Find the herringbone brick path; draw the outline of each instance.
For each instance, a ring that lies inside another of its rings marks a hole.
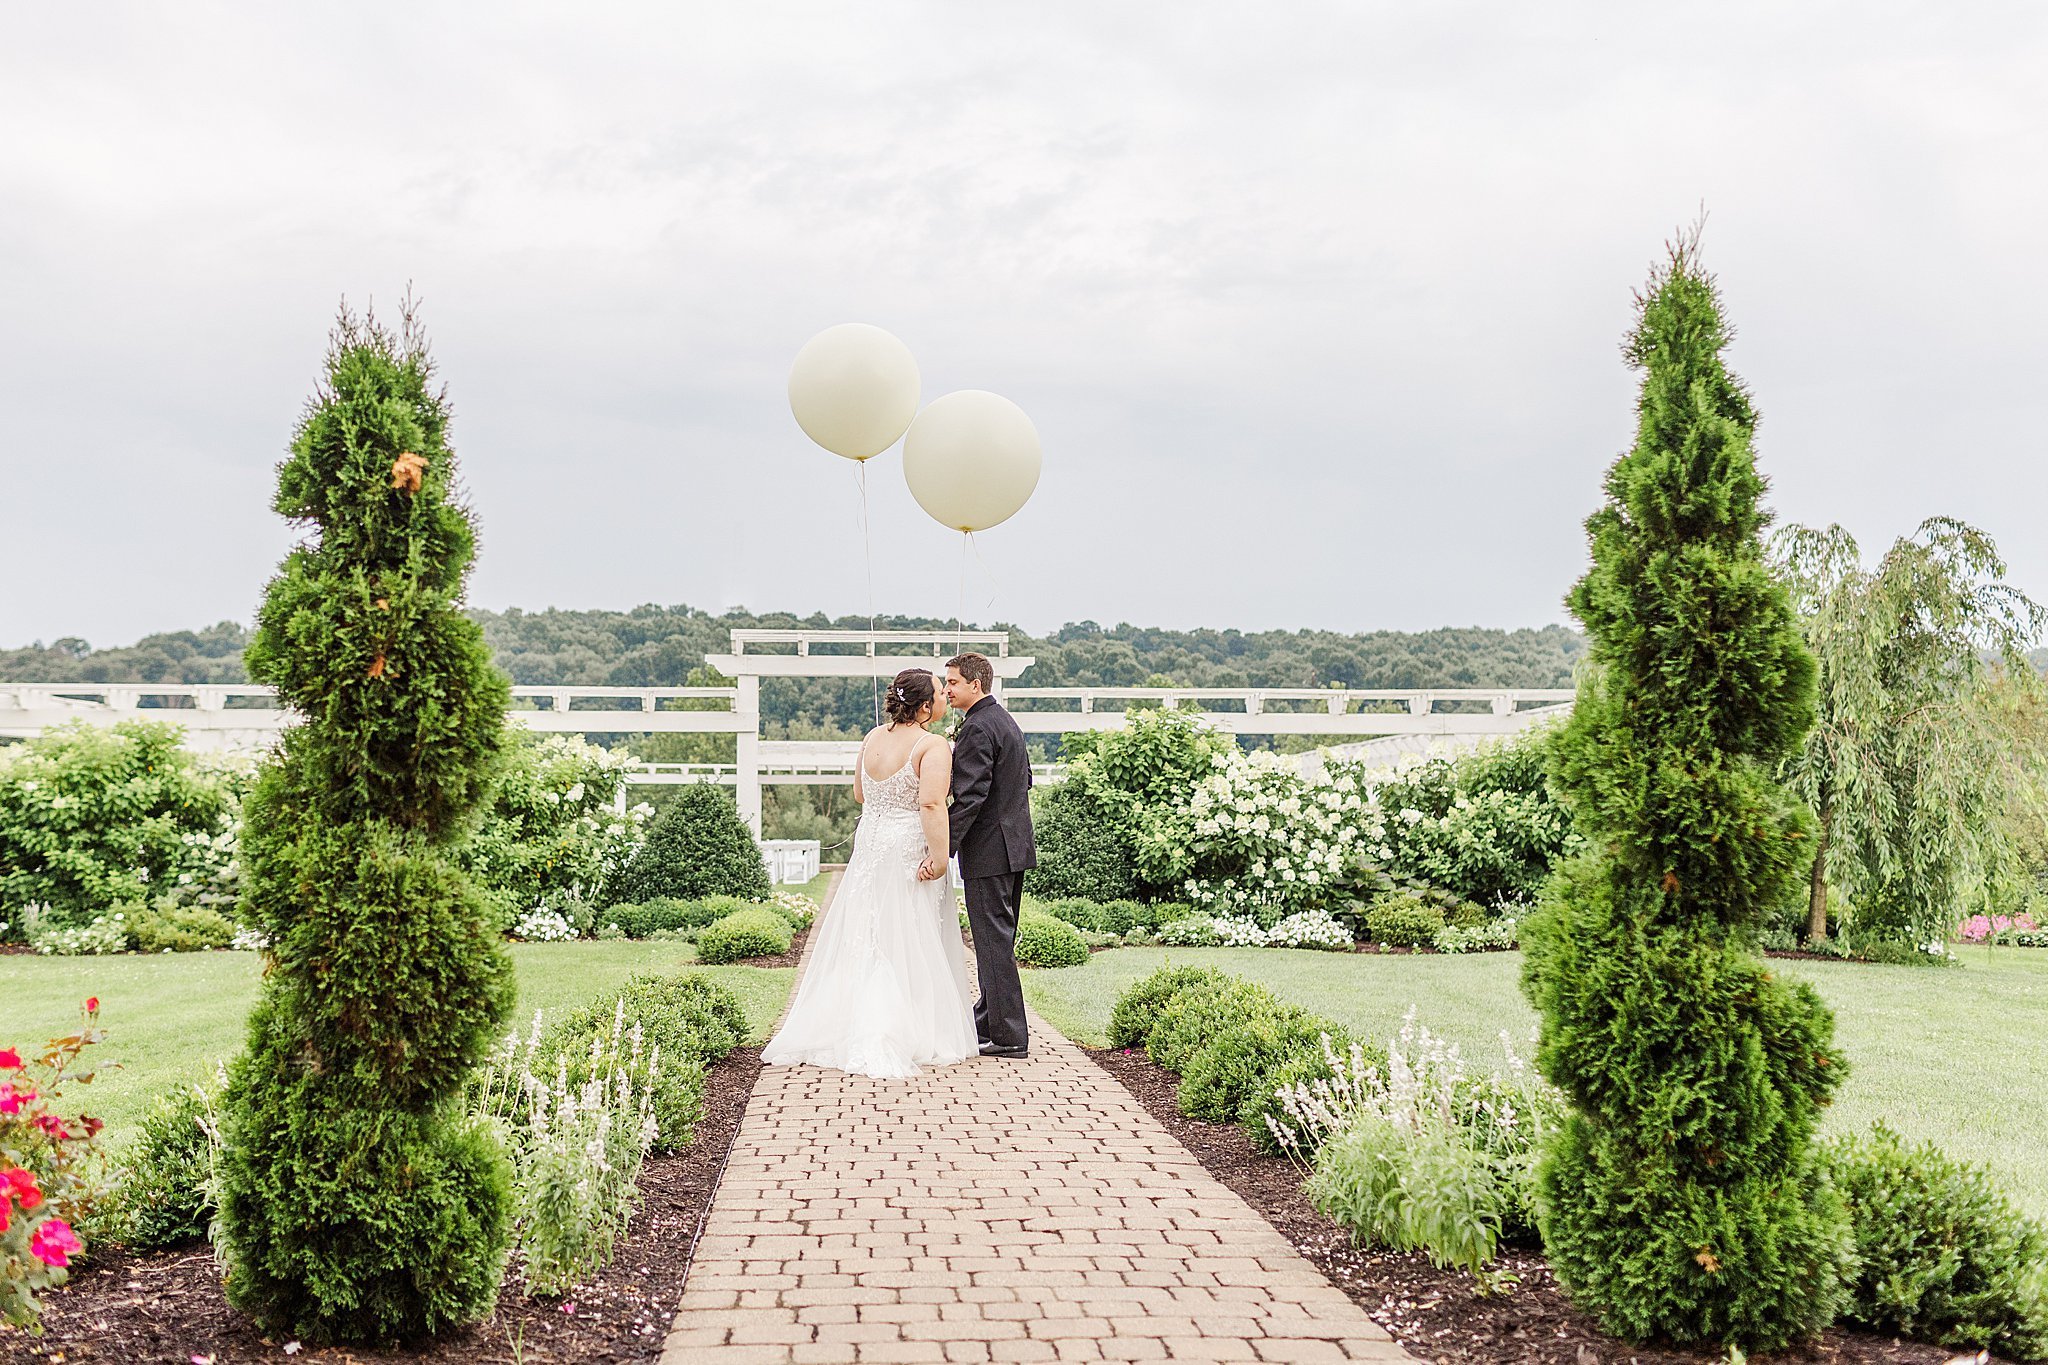
[[[763,1069],[732,1150],[663,1355],[664,1365],[737,1365],[743,1362],[1141,1361],[1407,1361],[1405,1352],[1244,1203],[1216,1181],[1114,1080],[1036,1017],[1028,1061],[977,1059],[903,1081],[879,1081],[801,1066]]]

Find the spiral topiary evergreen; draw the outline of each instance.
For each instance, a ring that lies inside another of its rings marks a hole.
[[[1779,982],[1751,947],[1765,915],[1795,896],[1812,854],[1810,815],[1772,777],[1813,721],[1815,669],[1782,589],[1766,568],[1760,536],[1767,519],[1750,443],[1756,413],[1720,356],[1729,339],[1713,280],[1699,268],[1696,232],[1679,240],[1642,295],[1625,355],[1642,373],[1637,444],[1608,471],[1606,504],[1587,521],[1594,564],[1567,599],[1591,639],[1590,669],[1553,757],[1553,778],[1588,836],[1589,850],[1559,868],[1526,930],[1525,990],[1542,1015],[1539,1065],[1570,1096],[1573,1112],[1540,1169],[1540,1222],[1551,1265],[1571,1296],[1622,1337],[1774,1348],[1820,1331],[1840,1308],[1849,1247],[1842,1205],[1816,1167],[1810,1135],[1844,1069],[1829,1014],[1811,988]]]
[[[247,801],[241,844],[247,912],[271,940],[263,993],[249,1021],[249,1051],[231,1078],[220,1194],[229,1299],[268,1331],[318,1341],[385,1341],[425,1335],[484,1317],[494,1305],[508,1238],[510,1168],[490,1135],[467,1124],[459,1102],[463,1077],[486,1051],[513,1001],[511,966],[488,927],[488,903],[455,857],[493,776],[509,694],[477,627],[458,612],[475,541],[446,439],[450,411],[409,306],[397,334],[344,309],[332,337],[324,378],[280,467],[275,510],[311,531],[269,584],[247,658],[251,677],[271,684],[304,719],[286,734]]]

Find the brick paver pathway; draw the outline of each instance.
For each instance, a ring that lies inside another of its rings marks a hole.
[[[1028,1061],[977,1059],[903,1081],[880,1081],[802,1066],[762,1070],[709,1216],[663,1358],[664,1365],[733,1365],[745,1362],[1140,1361],[1406,1361],[1410,1357],[1243,1202],[1217,1181],[1117,1082],[1035,1016]]]

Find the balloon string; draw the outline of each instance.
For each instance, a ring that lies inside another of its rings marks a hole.
[[[973,532],[966,532],[967,538],[974,551],[975,560],[988,580],[991,587],[991,595],[984,607],[991,611],[1000,591],[1000,584],[993,572],[986,563]]]
[[[959,581],[959,610],[956,616],[956,635],[964,635],[964,606],[967,594],[967,572],[968,552],[971,541],[971,532],[963,531]],[[965,652],[964,639],[956,638],[956,649]]]
[[[861,529],[870,627],[868,651],[874,726],[882,724],[882,709],[879,696],[878,662],[874,639],[877,629],[877,625],[867,487],[865,475],[866,460],[855,462],[857,483],[859,491],[859,520]]]

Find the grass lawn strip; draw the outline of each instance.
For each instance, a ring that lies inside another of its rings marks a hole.
[[[174,1087],[208,1077],[216,1063],[240,1053],[261,969],[255,953],[204,952],[184,954],[72,957],[0,956],[0,1046],[34,1046],[73,1027],[82,1000],[97,995],[102,1003],[100,1023],[111,1036],[92,1056],[98,1066],[119,1062],[91,1084],[67,1094],[67,1108],[82,1106],[108,1121],[104,1140],[117,1152],[130,1138],[155,1097]],[[793,984],[794,970],[741,966],[697,968],[691,945],[664,941],[580,941],[571,943],[510,945],[520,991],[511,1024],[524,1031],[536,1007],[552,1016],[581,1004],[637,973],[703,972],[735,991],[746,1008],[753,1043],[764,1042]]]

